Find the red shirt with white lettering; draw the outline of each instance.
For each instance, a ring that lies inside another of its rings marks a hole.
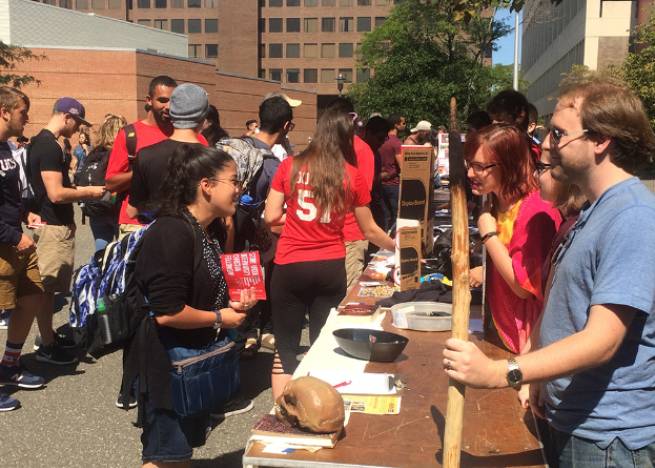
[[[369,195],[372,189],[375,163],[374,154],[369,145],[362,139],[355,134],[354,141],[354,146],[357,162],[357,168],[365,180]],[[361,232],[353,212],[346,213],[343,232],[345,241],[348,242],[359,240],[365,240],[365,235]]]
[[[285,223],[277,247],[275,264],[284,264],[345,258],[345,248],[343,236],[345,213],[338,214],[333,212],[323,214],[319,220],[318,209],[314,204],[312,194],[312,187],[308,184],[309,174],[306,170],[300,170],[296,177],[295,193],[291,194],[291,175],[294,158],[288,158],[281,163],[272,181],[271,189],[284,194],[287,207]],[[364,178],[356,168],[344,162],[346,172],[347,195],[346,202],[347,212],[351,212],[355,207],[368,205],[371,197]]]

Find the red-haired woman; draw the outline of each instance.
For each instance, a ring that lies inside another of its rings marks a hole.
[[[507,348],[514,353],[521,353],[529,350],[529,337],[542,309],[543,303],[543,266],[562,218],[558,210],[540,197],[538,181],[535,176],[535,168],[526,139],[518,128],[503,124],[495,124],[469,135],[465,147],[467,173],[474,195],[489,195],[489,208],[479,217],[478,227],[488,255],[486,279],[487,285],[487,300],[497,332]],[[471,284],[476,285],[482,282],[482,270],[479,266],[471,271]]]

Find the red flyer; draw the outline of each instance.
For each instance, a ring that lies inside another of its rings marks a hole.
[[[255,297],[259,300],[266,300],[266,294],[263,269],[260,264],[260,256],[258,251],[253,251],[244,253],[230,254],[222,254],[221,259],[222,268],[227,283],[230,300],[239,302],[242,289],[254,288],[255,292]]]

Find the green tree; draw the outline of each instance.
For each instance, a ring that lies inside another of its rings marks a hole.
[[[469,112],[483,107],[493,92],[497,92],[501,87],[508,87],[507,69],[487,66],[485,62],[496,41],[510,31],[509,26],[490,17],[473,16],[467,21],[457,21],[457,0],[444,0],[434,4],[421,0],[406,0],[394,8],[383,25],[365,36],[360,51],[360,66],[375,70],[374,75],[369,81],[355,85],[350,92],[360,113],[367,115],[373,112],[404,114],[412,123],[425,118],[435,124],[447,124],[449,114],[449,103],[451,96],[457,97],[460,116],[465,117]]]
[[[655,129],[655,12],[647,22],[638,29],[634,45],[636,51],[629,53],[624,63],[621,71],[625,81],[641,99],[646,109],[651,124]]]
[[[30,49],[20,47],[6,44],[0,40],[0,85],[7,85],[19,88],[28,84],[33,83],[39,84],[40,82],[31,75],[20,74],[14,73],[17,64],[30,60],[43,58],[43,56],[34,54]]]

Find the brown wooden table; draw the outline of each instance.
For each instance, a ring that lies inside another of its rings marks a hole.
[[[423,332],[397,329],[391,325],[391,313],[383,321],[383,329],[409,337],[409,342],[402,355],[393,363],[368,363],[365,371],[393,373],[401,377],[407,386],[403,391],[400,415],[372,415],[353,413],[347,426],[345,437],[339,441],[334,449],[323,449],[313,453],[301,450],[282,455],[262,453],[264,446],[259,443],[250,444],[246,449],[243,459],[244,466],[309,467],[441,467],[443,435],[445,424],[448,379],[442,368],[441,354],[445,340],[450,336],[450,332]],[[546,466],[533,415],[520,407],[515,390],[510,389],[494,390],[467,389],[464,419],[461,466],[465,467]],[[476,335],[471,335],[471,340],[477,343],[486,354],[495,358],[502,358],[510,354]],[[359,286],[355,285],[344,301],[373,302],[377,299],[358,297]]]

